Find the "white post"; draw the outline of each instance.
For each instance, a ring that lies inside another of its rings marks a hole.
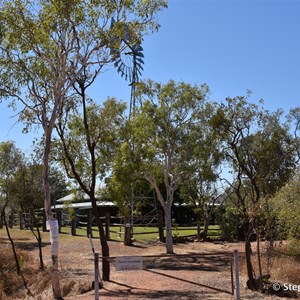
[[[99,263],[98,265],[99,258],[98,253],[94,253],[94,284],[95,296],[95,300],[98,300],[99,298]]]
[[[240,300],[240,291],[239,278],[239,274],[238,257],[238,251],[236,250],[234,250],[234,267],[235,289],[235,298],[236,300]]]

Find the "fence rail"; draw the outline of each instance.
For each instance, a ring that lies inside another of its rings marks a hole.
[[[233,252],[222,252],[206,253],[208,252],[200,253],[179,254],[175,254],[143,255],[138,257],[143,259],[143,263],[142,270],[150,271],[152,269],[159,268],[159,261],[155,264],[148,267],[144,260],[150,258],[157,259],[166,258],[169,260],[175,259],[178,264],[180,263],[180,259],[185,258],[198,258],[202,259],[206,256],[211,257],[228,257],[230,266],[230,283],[227,283],[230,285],[229,289],[224,289],[191,280],[187,277],[183,278],[177,276],[179,275],[174,275],[160,272],[152,271],[151,272],[158,275],[181,281],[187,283],[219,292],[226,293],[232,295],[236,295],[235,299],[239,299],[239,289],[238,266],[238,257],[237,250]],[[110,262],[116,262],[117,259],[122,258],[121,256],[104,257],[98,256],[100,260],[106,260]],[[180,265],[179,267],[175,270],[180,270]],[[127,259],[128,257],[122,257]],[[135,258],[134,256],[130,258]],[[129,274],[125,276],[130,276]],[[172,270],[172,268],[169,269]]]

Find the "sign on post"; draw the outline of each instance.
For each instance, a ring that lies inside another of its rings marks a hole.
[[[139,256],[125,256],[121,257],[117,257],[116,260],[116,271],[121,271],[138,270],[142,270],[143,268],[143,258]]]
[[[59,230],[58,221],[55,219],[51,220],[47,220],[46,227],[47,230],[50,230],[50,239],[52,250],[52,255],[58,255],[58,248]]]

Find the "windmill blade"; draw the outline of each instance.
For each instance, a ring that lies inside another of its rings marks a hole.
[[[134,52],[142,52],[143,50],[144,49],[140,46],[142,45],[136,44],[134,44],[132,48]]]
[[[111,19],[111,23],[110,28],[112,28],[116,22],[113,16]]]
[[[136,56],[144,58],[144,54],[142,52],[138,52],[137,51]]]
[[[142,70],[144,70],[142,65],[137,63],[136,62],[137,69]]]
[[[132,72],[131,68],[127,69],[129,70],[129,81],[132,82]]]
[[[122,67],[121,71],[124,75],[125,73],[125,71],[124,71],[126,67],[126,66],[122,61]]]
[[[140,64],[144,64],[144,60],[140,58],[136,58],[136,61]]]
[[[114,64],[115,67],[118,67],[121,63],[122,65],[122,61],[121,58],[120,58],[116,60]]]

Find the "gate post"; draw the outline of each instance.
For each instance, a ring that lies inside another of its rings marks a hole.
[[[235,277],[234,275],[235,281],[235,298],[236,300],[240,300],[240,293],[239,278],[239,274],[238,257],[238,251],[236,250],[235,249],[233,254],[234,256],[234,271]]]
[[[99,266],[98,261],[99,263],[99,258],[98,253],[94,253],[94,284],[95,296],[95,300],[98,300],[99,298]]]

